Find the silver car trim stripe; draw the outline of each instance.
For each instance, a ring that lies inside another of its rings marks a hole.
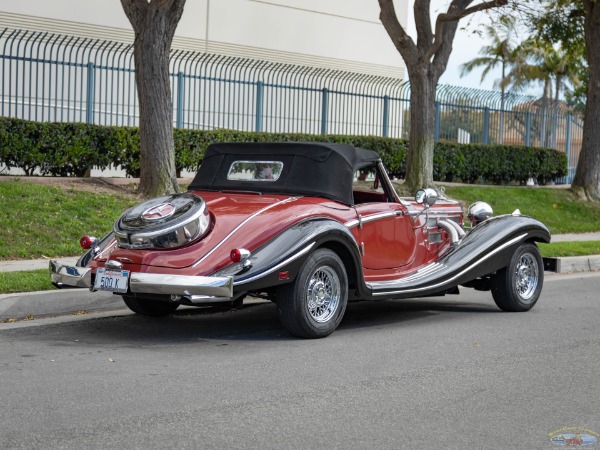
[[[507,247],[522,240],[526,237],[528,233],[525,233],[507,242],[474,263],[453,277],[440,283],[419,288],[410,289],[394,291],[376,292],[371,295],[375,296],[392,295],[394,294],[416,292],[438,287],[450,283],[481,263]],[[373,290],[378,289],[384,289],[386,286],[378,287],[384,282],[373,282],[366,285]],[[400,282],[401,279],[396,281]]]
[[[305,254],[310,251],[315,244],[315,241],[297,253],[293,256],[285,260],[279,264],[266,271],[249,278],[242,281],[232,283],[235,286],[245,284],[270,274],[276,271],[287,264],[292,262]]]
[[[449,219],[453,217],[457,217],[461,214],[458,212],[443,212],[445,211],[435,212],[430,210],[429,209],[428,216],[439,217],[444,217]],[[415,216],[423,215],[426,213],[421,210],[422,211],[409,211],[404,214],[412,217]]]
[[[367,216],[361,216],[361,218],[352,220],[343,224],[348,228],[352,228],[358,225],[362,222],[363,224],[390,217],[394,217],[398,214],[393,211],[391,212],[379,213]]]
[[[251,220],[255,217],[270,209],[285,203],[297,200],[302,196],[296,196],[294,197],[290,197],[288,198],[267,206],[252,214],[248,217],[241,223],[235,228],[223,239],[205,255],[191,266],[196,267],[200,264],[213,253],[219,248],[234,234],[242,227]]]

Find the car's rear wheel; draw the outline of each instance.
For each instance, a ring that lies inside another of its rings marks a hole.
[[[539,250],[535,244],[531,243],[520,245],[514,253],[508,266],[496,273],[492,280],[492,295],[497,306],[504,311],[515,312],[528,311],[533,307],[539,298],[542,289],[544,276],[543,261]]]
[[[278,289],[276,302],[280,319],[285,328],[293,335],[306,338],[321,338],[329,335],[335,330],[341,321],[347,305],[348,289],[347,275],[342,261],[333,251],[326,249],[318,249],[307,258],[294,282],[283,286]]]
[[[179,304],[165,301],[146,299],[123,295],[122,298],[129,309],[140,315],[154,317],[163,317],[173,313],[179,306]]]

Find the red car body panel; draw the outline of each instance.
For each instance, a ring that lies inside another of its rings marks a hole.
[[[231,263],[229,253],[232,249],[243,248],[252,251],[264,244],[271,238],[294,224],[307,219],[328,218],[343,224],[349,224],[360,216],[366,223],[362,226],[349,226],[358,246],[364,248],[363,265],[365,281],[383,281],[397,278],[431,262],[448,248],[449,240],[446,231],[424,226],[425,216],[413,217],[424,208],[414,202],[382,203],[368,203],[352,207],[326,199],[314,197],[293,197],[284,195],[226,194],[215,192],[193,191],[207,202],[212,219],[211,231],[200,240],[182,248],[159,250],[135,250],[119,248],[113,243],[91,260],[90,267],[103,267],[108,258],[123,263],[123,269],[138,272],[179,274],[184,275],[209,275]],[[462,208],[455,203],[440,203],[431,207],[429,215],[438,214],[462,221]],[[441,243],[429,244],[427,238],[429,232],[441,232],[442,238]],[[386,213],[395,215],[370,221],[368,220]]]

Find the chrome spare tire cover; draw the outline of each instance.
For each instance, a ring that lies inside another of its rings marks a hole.
[[[127,211],[118,218],[114,226],[114,232],[120,247],[141,249],[156,248],[170,248],[183,246],[204,236],[210,227],[210,216],[205,201],[200,197],[192,193],[183,193],[164,196],[152,199],[137,205]]]

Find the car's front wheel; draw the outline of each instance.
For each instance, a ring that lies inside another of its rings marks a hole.
[[[535,244],[531,243],[520,245],[514,253],[508,266],[496,273],[492,280],[492,287],[491,292],[494,300],[498,307],[504,311],[515,312],[528,311],[534,306],[541,294],[544,276],[544,270],[543,261],[539,250]]]
[[[348,289],[348,279],[343,263],[336,253],[328,249],[318,249],[307,258],[294,281],[279,288],[276,302],[280,319],[285,328],[293,335],[306,338],[321,338],[329,335],[335,330],[341,321],[347,305]]]
[[[179,304],[165,301],[146,299],[123,295],[122,298],[129,309],[140,315],[154,317],[163,317],[173,313],[179,306]]]

